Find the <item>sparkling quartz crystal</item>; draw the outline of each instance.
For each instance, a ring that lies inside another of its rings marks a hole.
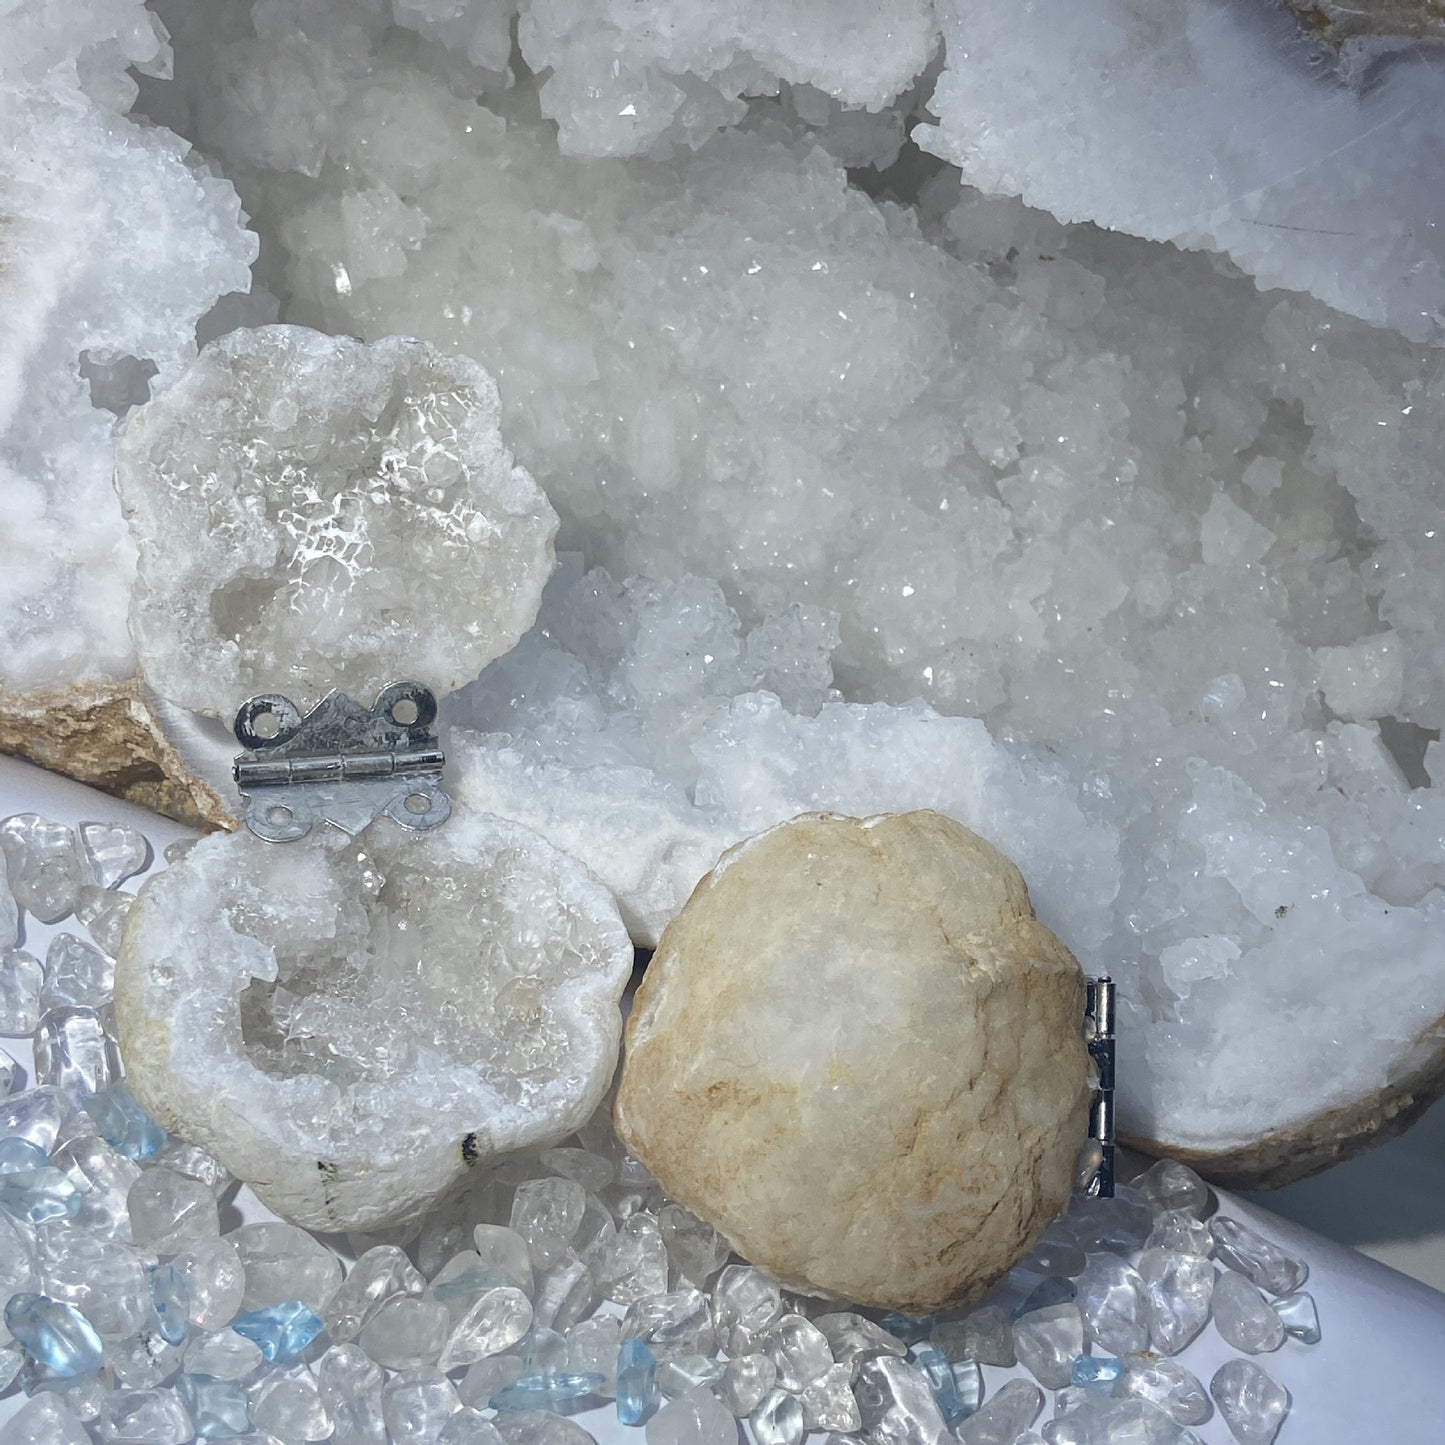
[[[134,902],[134,895],[109,891],[92,885],[84,885],[78,892],[74,913],[90,935],[92,942],[108,956],[113,958],[118,952],[124,931],[125,921]]]
[[[1181,1210],[1167,1210],[1158,1216],[1154,1226],[1145,1243],[1145,1248],[1158,1248],[1196,1255],[1208,1255],[1213,1251],[1214,1243],[1208,1224]]]
[[[493,1421],[493,1427],[507,1445],[597,1445],[594,1437],[579,1424],[549,1411],[535,1410],[498,1415]]]
[[[623,1317],[622,1337],[645,1339],[659,1355],[679,1353],[712,1353],[716,1342],[712,1311],[707,1297],[698,1290],[686,1288],[668,1293],[643,1297],[630,1304]],[[817,1347],[805,1336],[794,1337],[792,1331],[780,1348],[794,1345],[805,1353],[812,1349],[811,1359],[817,1359]],[[775,1338],[763,1333],[759,1343]],[[776,1365],[778,1356],[769,1349]],[[823,1367],[832,1361],[829,1355]],[[826,1353],[826,1340],[821,1346]]]
[[[394,1445],[432,1445],[448,1418],[463,1406],[452,1383],[445,1375],[433,1369],[418,1369],[397,1374],[388,1379],[382,1390],[382,1417]]]
[[[1132,1186],[1157,1212],[1180,1211],[1198,1219],[1207,1208],[1210,1196],[1209,1187],[1194,1170],[1176,1160],[1160,1159],[1132,1182]]]
[[[646,1422],[645,1433],[646,1445],[737,1445],[738,1429],[735,1419],[706,1388],[697,1390],[665,1404]]]
[[[153,1302],[142,1258],[131,1248],[58,1221],[40,1226],[36,1231],[40,1292],[47,1297],[73,1306],[80,1311],[103,1339],[122,1339],[138,1332],[150,1322]]]
[[[505,1445],[505,1438],[484,1414],[469,1407],[465,1407],[448,1418],[437,1438],[437,1445]]]
[[[1066,1239],[1050,1239],[1047,1234],[1020,1262],[1020,1268],[1046,1276],[1073,1278],[1082,1273],[1086,1266],[1087,1258],[1084,1252],[1074,1243]]]
[[[186,1177],[199,1180],[219,1196],[232,1182],[233,1176],[211,1155],[197,1146],[180,1139],[172,1139],[157,1153],[156,1163]]]
[[[201,1182],[161,1167],[153,1167],[144,1171],[131,1187],[127,1200],[133,1240],[138,1245],[165,1257],[189,1250],[219,1235],[219,1215],[215,1194]]]
[[[35,1396],[23,1406],[7,1424],[7,1445],[92,1445],[92,1438],[77,1416],[55,1394],[44,1392]]]
[[[1123,1371],[1122,1361],[1116,1357],[1108,1356],[1084,1355],[1075,1359],[1071,1367],[1070,1382],[1072,1386],[1107,1392],[1120,1377]]]
[[[250,1408],[246,1392],[238,1381],[213,1379],[203,1375],[183,1373],[176,1378],[175,1388],[192,1419],[198,1436],[204,1439],[222,1439],[245,1434],[250,1426]]]
[[[44,978],[40,996],[41,1007],[48,1009],[70,1005],[101,1009],[110,1002],[113,993],[115,965],[113,960],[94,945],[71,934],[62,932],[53,937],[46,953]]]
[[[1215,1271],[1209,1258],[1150,1248],[1141,1254],[1138,1267],[1148,1296],[1149,1330],[1154,1349],[1166,1355],[1177,1354],[1202,1330],[1209,1317],[1210,1301],[1214,1285]]]
[[[18,905],[42,923],[53,924],[66,917],[72,910],[83,879],[82,864],[73,831],[66,825],[47,820],[34,813],[13,815],[0,822],[0,849],[5,853],[10,893]]]
[[[244,834],[207,838],[181,862],[152,878],[139,897],[121,954],[116,1012],[131,1090],[252,1186],[278,1213],[317,1229],[359,1229],[410,1219],[454,1187],[478,1161],[572,1131],[596,1108],[613,1072],[620,1025],[617,1000],[631,972],[632,950],[611,901],[581,866],[522,829],[456,808],[444,829],[411,833],[384,817],[353,840],[314,837],[283,850]],[[580,1209],[582,1186],[558,1179]]]
[[[1212,1315],[1219,1334],[1232,1347],[1249,1354],[1269,1352],[1279,1348],[1285,1337],[1285,1328],[1279,1316],[1255,1286],[1245,1276],[1226,1270],[1215,1281],[1211,1302]]]
[[[893,1335],[862,1315],[849,1311],[843,1311],[817,1315],[812,1322],[824,1335],[834,1359],[842,1363],[850,1363],[865,1352],[880,1351],[890,1354],[903,1355],[907,1347]],[[945,1327],[940,1325],[935,1327],[934,1336]],[[943,1351],[950,1359],[963,1357],[949,1355],[948,1349]],[[1007,1335],[1007,1324],[1003,1327]]]
[[[587,1266],[574,1256],[565,1256],[537,1279],[534,1312],[539,1322],[555,1329],[564,1330],[584,1316],[597,1300],[595,1283]]]
[[[1273,1300],[1272,1308],[1281,1321],[1288,1335],[1306,1344],[1316,1344],[1321,1340],[1321,1334],[1318,1313],[1313,1297],[1307,1292],[1297,1291]]]
[[[1223,1264],[1246,1275],[1263,1290],[1273,1295],[1286,1294],[1298,1289],[1308,1277],[1308,1265],[1280,1248],[1228,1215],[1218,1215],[1209,1222],[1216,1255]]]
[[[1018,1360],[1046,1389],[1061,1389],[1069,1385],[1072,1361],[1083,1352],[1084,1340],[1083,1319],[1079,1308],[1071,1303],[1047,1306],[1023,1315],[1014,1322],[1013,1335]]]
[[[112,890],[129,878],[146,870],[151,858],[150,843],[140,832],[126,824],[107,822],[85,821],[80,823],[77,830],[80,849],[89,883],[104,890]]]
[[[179,1397],[171,1390],[152,1389],[137,1391],[111,1391],[103,1398],[94,1427],[103,1445],[187,1445],[195,1436],[191,1419]]]
[[[362,1328],[356,1339],[366,1353],[379,1364],[394,1370],[411,1370],[436,1365],[451,1332],[450,1314],[444,1305],[434,1300],[398,1294],[384,1301]],[[480,1357],[462,1348],[462,1359],[453,1360],[453,1364],[467,1364]]]
[[[1103,1351],[1118,1356],[1146,1350],[1149,1342],[1147,1297],[1142,1277],[1126,1262],[1114,1255],[1102,1254],[1091,1257],[1078,1280],[1077,1302],[1084,1319],[1088,1339]]]
[[[382,1417],[383,1372],[357,1345],[347,1344],[330,1347],[317,1364],[317,1379],[321,1400],[333,1420],[335,1445],[385,1445],[386,1432]]]
[[[778,1283],[752,1265],[729,1265],[718,1275],[711,1292],[713,1315],[724,1346],[730,1353],[735,1353],[729,1337],[740,1330],[749,1338],[759,1334],[782,1313],[782,1297]]]
[[[660,1392],[657,1380],[657,1363],[655,1355],[644,1340],[634,1337],[622,1341],[616,1365],[616,1411],[619,1422],[625,1425],[637,1425],[644,1422],[660,1402]]]
[[[345,1343],[355,1338],[365,1321],[384,1301],[395,1295],[420,1296],[426,1289],[426,1281],[403,1250],[393,1245],[381,1245],[364,1252],[351,1267],[343,1283],[328,1303],[323,1313],[329,1336],[337,1344]]]
[[[796,1395],[774,1387],[749,1417],[749,1422],[756,1445],[801,1445],[805,1429],[802,1404]]]
[[[438,1363],[445,1372],[471,1364],[508,1349],[526,1336],[533,1323],[534,1313],[532,1304],[520,1290],[510,1286],[497,1286],[478,1297],[444,1337]],[[389,1363],[375,1354],[370,1341],[364,1337],[362,1342],[380,1363]]]
[[[585,1191],[582,1185],[569,1178],[555,1177],[527,1181],[517,1189],[512,1207],[511,1228],[527,1242],[534,1270],[545,1270],[562,1259],[581,1225],[585,1207]]]
[[[673,1266],[686,1281],[701,1288],[727,1261],[729,1251],[728,1242],[709,1224],[678,1204],[666,1204],[657,1212],[657,1226],[662,1232],[662,1240]]]
[[[596,1315],[570,1326],[566,1332],[568,1351],[567,1367],[570,1372],[600,1374],[605,1378],[601,1393],[610,1397],[615,1396],[617,1389],[617,1373],[620,1362],[620,1322],[612,1315]]]
[[[31,1035],[38,1022],[41,1012],[40,995],[44,978],[43,966],[28,952],[18,949],[0,950],[0,1036],[19,1037]]]
[[[982,1364],[1012,1368],[1017,1361],[1010,1322],[1000,1305],[988,1305],[967,1314],[962,1320],[942,1321],[935,1325],[930,1336],[932,1342],[951,1361],[970,1359]]]
[[[522,1359],[524,1376],[552,1375],[564,1372],[569,1354],[566,1338],[561,1333],[542,1326],[534,1326],[516,1348]]]
[[[715,1392],[720,1400],[733,1415],[740,1418],[751,1415],[775,1384],[777,1368],[768,1356],[756,1353],[736,1355],[729,1359],[723,1374],[716,1383]]]
[[[606,1298],[625,1305],[664,1292],[668,1281],[668,1258],[656,1217],[639,1211],[626,1219],[613,1235],[588,1252],[588,1262],[592,1270],[598,1291]]]
[[[87,1318],[71,1305],[52,1300],[32,1291],[13,1294],[4,1307],[4,1322],[11,1335],[32,1359],[58,1377],[69,1378],[88,1374],[99,1369],[103,1360],[103,1342]]]
[[[265,1221],[241,1226],[224,1237],[233,1245],[244,1270],[245,1286],[241,1307],[247,1311],[262,1309],[296,1298],[319,1315],[342,1283],[342,1267],[336,1256],[306,1231],[282,1221]]]
[[[1124,1361],[1124,1369],[1113,1385],[1113,1394],[1118,1397],[1130,1397],[1148,1401],[1169,1415],[1180,1425],[1189,1426],[1204,1423],[1212,1412],[1209,1396],[1199,1379],[1177,1361],[1153,1356],[1141,1356]]]
[[[1024,1380],[1014,1379],[1005,1382],[991,1398],[957,1427],[956,1435],[961,1445],[1010,1445],[1037,1419],[1043,1408],[1044,1398],[1038,1387]]]
[[[1226,1424],[1239,1445],[1271,1445],[1290,1410],[1291,1400],[1287,1390],[1253,1362],[1236,1358],[1221,1366],[1211,1380],[1210,1392]]]
[[[945,1423],[926,1377],[900,1358],[885,1355],[862,1359],[852,1386],[860,1414],[864,1436],[887,1442],[891,1445],[936,1445],[945,1432]]]
[[[194,710],[227,715],[235,699],[268,689],[313,702],[334,686],[365,702],[398,676],[420,675],[445,692],[475,677],[485,663],[509,649],[532,623],[552,563],[557,517],[528,472],[515,465],[500,436],[497,387],[477,363],[398,336],[369,344],[288,326],[237,330],[210,345],[179,381],[132,417],[117,449],[117,484],[141,558],[130,623],[144,675],[160,695]]]
[[[252,1423],[259,1430],[270,1433],[289,1445],[293,1442],[302,1445],[327,1439],[334,1432],[334,1423],[325,1408],[316,1381],[309,1371],[303,1370],[270,1375],[257,1385],[251,1400]]]
[[[93,1008],[62,1007],[49,1009],[40,1019],[34,1038],[35,1081],[39,1084],[61,1088],[74,1096],[108,1089],[118,1080],[119,1063],[100,1014]]]
[[[809,1383],[823,1374],[834,1362],[826,1336],[803,1315],[785,1314],[766,1328],[759,1337],[762,1347],[776,1365],[778,1386],[785,1391],[797,1394]]]
[[[530,1297],[533,1287],[533,1273],[528,1243],[510,1227],[479,1222],[473,1230],[473,1240],[482,1268],[487,1274],[485,1288],[505,1284],[519,1289]]]
[[[724,1362],[699,1354],[670,1355],[658,1363],[656,1375],[658,1387],[662,1395],[668,1399],[677,1398],[700,1386],[711,1386],[720,1379],[725,1369]]]
[[[193,1337],[184,1352],[184,1368],[191,1373],[227,1380],[244,1378],[261,1364],[263,1357],[258,1343],[227,1328],[211,1331],[203,1331]]]
[[[107,1345],[106,1360],[119,1386],[131,1389],[149,1389],[165,1383],[174,1384],[177,1373],[183,1368],[184,1355],[180,1348],[167,1342],[157,1330],[146,1330],[140,1334]]]
[[[214,1330],[228,1324],[240,1310],[246,1293],[246,1272],[235,1244],[231,1238],[214,1238],[201,1241],[189,1250],[174,1257],[172,1264],[185,1282],[190,1320],[201,1329]]]
[[[1081,1197],[1072,1201],[1068,1214],[1060,1222],[1060,1227],[1087,1253],[1104,1252],[1127,1255],[1141,1248],[1153,1226],[1153,1212],[1142,1196],[1126,1186],[1118,1186],[1113,1198]]]

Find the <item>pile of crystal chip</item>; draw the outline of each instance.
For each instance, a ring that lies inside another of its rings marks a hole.
[[[1210,1189],[1185,1165],[1162,1160],[1110,1200],[1080,1195],[985,1302],[935,1317],[907,1318],[794,1295],[733,1255],[716,1231],[668,1198],[612,1134],[608,1105],[564,1144],[514,1157],[404,1233],[324,1240],[279,1220],[240,1221],[261,1212],[212,1157],[161,1130],[127,1095],[108,1007],[114,954],[129,895],[118,886],[151,864],[147,841],[128,827],[85,822],[74,829],[28,813],[0,821],[0,1036],[31,1042],[34,1069],[0,1052],[0,1394],[29,1396],[4,1429],[8,1445],[169,1445],[244,1438],[248,1445],[586,1445],[604,1408],[647,1445],[738,1445],[797,1445],[805,1439],[873,1445],[1188,1445],[1216,1412],[1238,1445],[1271,1445],[1290,1410],[1289,1392],[1260,1358],[1307,1348],[1321,1338],[1305,1265],[1239,1221],[1217,1212]],[[1210,1327],[1237,1354],[1205,1384],[1175,1357]],[[42,961],[23,948],[30,919],[51,926],[74,918],[76,931],[55,932]]]

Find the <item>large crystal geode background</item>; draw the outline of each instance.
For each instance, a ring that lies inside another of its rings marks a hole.
[[[649,944],[728,844],[801,811],[939,808],[1018,860],[1043,918],[1092,970],[1120,980],[1123,1132],[1240,1180],[1294,1178],[1406,1123],[1445,1084],[1445,839],[1441,534],[1444,90],[1430,53],[1375,59],[1299,33],[1276,6],[1189,1],[1154,19],[1121,0],[1008,6],[974,0],[633,6],[594,0],[220,0],[206,4],[23,0],[0,20],[0,743],[173,811],[221,819],[228,801],[181,744],[187,719],[142,683],[126,622],[137,558],[113,484],[117,429],[133,407],[173,385],[204,341],[278,320],[368,341],[401,334],[481,365],[498,383],[504,442],[560,514],[559,564],[533,631],[443,706],[462,799],[534,828],[599,874],[639,944]],[[380,557],[368,586],[425,607],[426,581]],[[213,440],[198,427],[172,460],[204,469]],[[218,673],[216,714],[240,703]]]

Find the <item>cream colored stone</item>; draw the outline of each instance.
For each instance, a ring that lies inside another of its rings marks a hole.
[[[809,813],[729,850],[664,933],[633,1006],[615,1115],[618,1133],[673,1197],[717,1227],[740,1253],[792,1288],[921,1312],[978,1296],[1023,1254],[1044,1224],[1064,1206],[1087,1115],[1087,1057],[1081,1034],[1084,980],[1074,956],[1034,917],[1025,882],[1015,866],[983,839],[941,814],[923,811],[861,819]]]

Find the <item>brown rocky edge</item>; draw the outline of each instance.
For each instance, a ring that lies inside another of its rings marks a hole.
[[[17,693],[0,686],[0,752],[26,760],[186,824],[208,831],[236,827],[220,794],[191,770],[166,734],[138,679]]]
[[[1250,1145],[1221,1150],[1200,1149],[1146,1136],[1121,1136],[1121,1143],[1154,1157],[1169,1157],[1187,1164],[1211,1182],[1232,1189],[1275,1189],[1307,1178],[1403,1134],[1435,1102],[1445,1095],[1445,1018],[1444,1014],[1418,1036],[1408,1056],[1412,1061],[1398,1079],[1360,1100],[1325,1111],[1291,1128],[1276,1130]]]
[[[1337,49],[1356,41],[1393,42],[1445,42],[1445,0],[1283,0],[1304,32]]]

